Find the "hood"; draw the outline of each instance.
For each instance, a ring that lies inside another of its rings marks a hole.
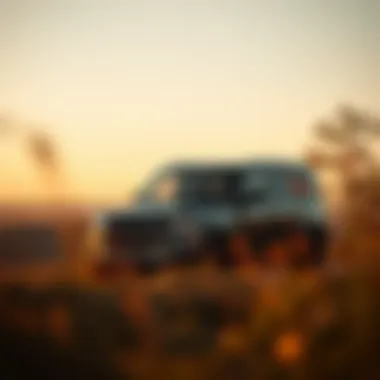
[[[97,220],[101,225],[105,224],[110,216],[114,217],[137,219],[167,218],[170,218],[174,215],[175,211],[172,206],[168,206],[144,205],[136,205],[136,206],[125,208],[126,209],[109,210],[97,216]]]

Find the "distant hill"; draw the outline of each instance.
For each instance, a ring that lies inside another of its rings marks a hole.
[[[81,217],[85,218],[93,214],[109,208],[114,205],[103,203],[63,202],[14,202],[0,202],[0,220],[23,219],[40,219],[60,217],[59,218]]]

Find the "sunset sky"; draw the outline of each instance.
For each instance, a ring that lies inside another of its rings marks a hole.
[[[380,2],[376,0],[227,0],[214,1],[202,0],[175,1],[151,0],[0,0],[0,113],[13,116],[22,122],[33,123],[50,131],[59,143],[72,194],[91,199],[121,198],[141,180],[148,170],[164,161],[178,157],[237,157],[253,155],[298,155],[310,136],[309,125],[315,118],[328,114],[338,102],[349,102],[380,113]],[[0,195],[35,196],[43,192],[39,177],[25,155],[19,141],[4,138],[2,142],[1,170],[4,181]]]

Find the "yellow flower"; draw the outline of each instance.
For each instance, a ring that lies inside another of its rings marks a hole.
[[[299,332],[292,331],[281,334],[275,342],[274,347],[274,354],[276,358],[280,363],[287,364],[292,364],[296,362],[300,359],[304,352],[304,340],[302,336]]]

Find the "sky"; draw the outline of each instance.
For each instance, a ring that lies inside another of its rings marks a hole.
[[[85,199],[121,199],[132,191],[150,170],[168,160],[179,158],[233,158],[261,155],[298,156],[310,138],[310,127],[315,119],[330,114],[338,103],[351,103],[380,114],[380,3],[376,0],[176,0],[0,0],[0,113],[10,115],[25,125],[34,125],[49,131],[58,143],[70,194]],[[46,193],[43,182],[28,158],[21,140],[9,137],[2,139],[0,169],[5,179],[0,196],[39,196]]]

